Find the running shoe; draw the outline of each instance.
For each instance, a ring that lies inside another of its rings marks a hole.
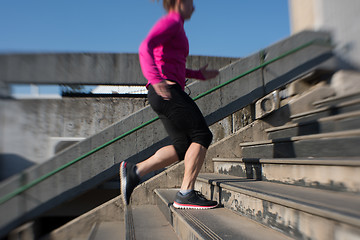
[[[130,197],[133,191],[140,181],[140,179],[136,172],[136,165],[123,161],[120,165],[120,172],[121,190],[121,194],[124,204],[124,205],[128,205],[130,201]]]
[[[217,206],[217,202],[215,201],[208,200],[198,191],[193,190],[189,193],[184,195],[180,192],[177,193],[176,196],[173,206],[176,208],[191,209],[209,209],[214,208]]]

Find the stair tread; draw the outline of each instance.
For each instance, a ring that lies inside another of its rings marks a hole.
[[[213,162],[221,162],[244,163],[256,163],[261,164],[265,163],[272,164],[279,164],[314,165],[320,165],[343,166],[360,166],[360,157],[325,157],[323,158],[259,158],[221,158],[213,158]]]
[[[132,211],[135,229],[135,235],[137,240],[145,239],[149,239],[149,237],[152,239],[178,239],[176,234],[173,230],[171,225],[166,219],[159,209],[154,205],[140,205],[138,206],[132,206]]]
[[[316,122],[323,122],[330,121],[334,121],[347,118],[358,117],[360,116],[360,111],[355,111],[353,112],[343,113],[335,115],[324,117],[317,119]],[[307,121],[296,123],[287,124],[282,126],[268,128],[264,131],[268,133],[276,131],[281,130],[298,127],[302,125],[305,125],[314,123],[315,121],[311,120],[313,121]]]
[[[343,95],[330,97],[322,100],[320,100],[316,101],[312,104],[316,106],[317,105],[323,104],[330,103],[334,101],[345,99],[353,97],[358,96],[360,97],[360,92],[354,92],[356,93],[345,94]]]
[[[347,193],[339,193],[331,191],[302,187],[270,182],[252,180],[243,178],[220,174],[210,173],[199,174],[198,180],[203,181],[249,195],[288,206],[297,209],[322,216],[340,220],[346,222],[360,226],[360,196]]]
[[[203,237],[206,239],[250,239],[254,240],[261,239],[290,239],[290,238],[272,229],[268,228],[245,217],[239,215],[227,209],[219,207],[214,209],[207,210],[187,209],[177,209],[173,207],[171,203],[174,201],[175,195],[178,189],[157,189],[156,192],[166,205],[170,207],[171,211],[179,216],[190,224],[195,230],[200,232],[204,231],[209,238]]]
[[[288,138],[281,138],[275,139],[265,140],[250,142],[240,143],[240,146],[243,147],[257,145],[269,144],[281,142],[297,141],[314,139],[329,138],[334,138],[351,137],[355,137],[360,136],[360,129],[357,129],[353,130],[349,130],[333,132],[325,133],[313,134],[300,136],[296,136]]]
[[[125,230],[125,226],[123,221],[116,221],[112,222],[102,222],[98,224],[97,225],[90,239],[95,240],[101,240],[105,239],[110,240],[125,240],[124,232]]]
[[[298,118],[312,114],[320,113],[326,111],[330,109],[330,107],[322,107],[320,108],[319,108],[296,114],[290,116],[291,119]]]
[[[360,99],[356,99],[352,100],[346,101],[330,106],[320,107],[316,109],[304,112],[297,114],[291,115],[290,117],[291,119],[298,118],[318,113],[323,112],[334,109],[335,108],[339,108],[348,106],[355,105],[360,103]]]

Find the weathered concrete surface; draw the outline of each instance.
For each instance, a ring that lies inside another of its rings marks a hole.
[[[103,222],[124,221],[123,206],[121,199],[117,197],[92,210],[69,222],[63,226],[51,232],[48,236],[44,237],[44,240],[50,240],[71,239],[84,237],[88,235],[92,228],[94,224],[98,223]]]
[[[360,73],[355,71],[351,71],[341,70],[334,74],[331,80],[331,86],[335,89],[338,96],[342,96],[342,95],[355,93],[360,91]]]
[[[1,164],[0,177],[1,181],[19,172],[32,165],[42,163],[54,156],[57,151],[55,151],[61,141],[71,141],[76,142],[100,132],[106,128],[132,113],[137,111],[147,105],[147,99],[138,98],[65,98],[64,99],[30,100],[18,100],[8,99],[0,101],[0,160]]]
[[[262,180],[262,166],[258,163],[254,161],[254,162],[247,161],[242,159],[243,158],[215,158],[213,159],[214,165],[214,173],[222,174],[227,175],[245,178],[250,179]]]
[[[291,158],[300,157],[304,158],[306,157],[310,158],[315,157],[355,157],[360,155],[360,150],[355,146],[359,146],[360,142],[360,130],[353,130],[338,132],[338,134],[331,133],[317,134],[306,136],[301,136],[284,139],[272,140],[250,143],[241,143],[242,149],[242,157],[247,158]]]
[[[360,111],[355,111],[353,112],[340,114],[326,117],[317,119],[317,121],[307,122],[294,123],[283,126],[267,129],[265,130],[268,134],[268,139],[290,138],[296,136],[300,136],[304,135],[322,133],[326,133],[338,131],[354,130],[360,127],[359,125],[360,119]]]
[[[360,234],[358,227],[360,223],[358,218],[359,212],[353,210],[359,207],[358,201],[359,197],[348,194],[343,194],[337,195],[331,192],[315,189],[304,188],[251,180],[240,179],[230,176],[221,177],[221,175],[209,174],[200,175],[199,181],[196,182],[195,188],[203,193],[206,197],[214,199],[222,203],[226,207],[242,215],[278,230],[296,239],[334,239],[338,240],[338,234],[343,233],[345,229],[359,238]]]
[[[321,165],[301,163],[291,164],[291,161],[283,164],[263,164],[262,170],[263,174],[263,180],[278,182],[321,189],[327,189],[345,192],[360,193],[360,180],[354,176],[360,176],[360,167],[357,165],[340,166],[343,159],[339,159],[339,165]]]
[[[37,239],[37,227],[35,223],[33,222],[29,222],[15,229],[9,234],[7,239],[10,240],[33,240]]]
[[[232,158],[241,157],[242,155],[242,148],[240,147],[240,143],[258,141],[266,140],[267,136],[266,129],[273,127],[281,126],[289,122],[291,115],[287,104],[276,111],[270,114],[259,120],[255,120],[247,121],[243,122],[243,116],[247,115],[246,111],[250,111],[248,108],[242,109],[239,111],[232,114],[232,117],[234,126],[231,133],[218,141],[213,143],[208,150],[204,164],[201,172],[213,172],[214,166],[212,159],[220,157]],[[212,126],[210,127],[216,126],[217,123]]]
[[[348,158],[342,157],[340,158],[314,158],[310,159],[306,158],[286,159],[254,159],[232,158],[218,158],[214,159],[214,173],[222,174],[240,177],[245,177],[249,179],[255,179],[292,185],[331,190],[341,192],[348,192],[356,194],[360,194],[360,179],[354,177],[360,175],[360,163],[359,158]]]
[[[316,38],[321,39],[320,44],[315,44],[307,47],[305,51],[299,51],[281,59],[265,67],[263,73],[265,90],[266,94],[271,92],[280,86],[291,82],[300,76],[305,75],[317,68],[327,70],[337,70],[337,62],[333,55],[332,51],[329,51],[329,47],[323,42],[330,42],[330,37],[326,33],[320,32],[316,32]],[[265,61],[272,59],[279,56],[279,52],[285,53],[286,52],[302,45],[314,39],[312,33],[313,32],[302,32],[301,34],[297,34],[292,37],[293,41],[281,41],[269,47],[264,49]],[[309,54],[311,51],[311,57]]]
[[[331,87],[322,83],[319,84],[308,91],[293,98],[288,102],[288,104],[291,115],[295,115],[304,112],[309,111],[315,109],[314,102],[330,97],[334,96],[336,94],[334,89]]]
[[[159,147],[166,143],[164,130],[160,122],[157,121],[129,135],[118,141],[74,164],[60,173],[53,176],[0,206],[1,211],[5,213],[6,218],[1,219],[2,232],[6,232],[6,230],[59,204],[64,201],[84,192],[118,174],[119,163],[124,160],[135,162],[141,161],[153,154]],[[25,172],[20,176],[15,177],[1,186],[1,195],[8,193],[19,187],[56,168],[99,146],[153,118],[155,114],[148,106],[133,114],[118,123],[62,152],[49,161]],[[221,89],[204,97],[197,102],[210,125],[250,104],[263,96],[265,92],[264,85],[262,81],[262,71],[259,69],[237,81],[227,85]],[[258,53],[234,63],[223,69],[218,77],[212,81],[191,84],[192,92],[196,94],[235,77],[241,73],[259,65],[260,61]],[[311,49],[303,49],[303,54],[311,59],[319,53]],[[302,42],[308,42],[311,34],[305,33]],[[300,45],[301,34],[295,38]],[[292,42],[292,37],[283,42],[283,46],[288,41]],[[314,34],[314,39],[325,35]],[[272,75],[273,80],[278,83],[276,76]],[[7,210],[16,208],[18,212]],[[278,72],[279,76],[284,76],[284,73]],[[290,50],[281,47],[281,51]],[[284,67],[284,71],[292,71]],[[279,51],[278,55],[284,53]]]
[[[173,240],[179,239],[172,227],[158,207],[154,205],[144,205],[140,206],[136,206],[132,207],[132,211],[134,224],[135,228],[135,234],[137,239],[175,239]],[[98,240],[103,240],[99,238]]]
[[[202,168],[202,172],[213,172],[214,168],[214,164],[212,160],[213,158],[222,157],[232,158],[237,157],[242,157],[242,150],[239,144],[242,142],[246,142],[259,141],[266,139],[265,129],[273,126],[266,122],[257,120],[248,125],[240,130],[234,133],[211,145],[208,151]]]

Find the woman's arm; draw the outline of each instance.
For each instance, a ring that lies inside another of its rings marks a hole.
[[[208,65],[207,63],[206,65],[202,67],[198,70],[196,70],[186,69],[186,76],[187,78],[191,78],[201,80],[206,80],[211,79],[215,77],[219,74],[219,71],[217,70],[209,70],[207,69]]]

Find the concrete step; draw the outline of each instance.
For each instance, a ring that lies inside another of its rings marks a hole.
[[[325,117],[321,118],[315,121],[308,121],[290,124],[285,125],[283,126],[270,128],[265,130],[267,133],[269,139],[286,138],[295,136],[299,136],[311,134],[324,133],[339,131],[349,130],[354,129],[360,129],[360,111],[355,111],[353,112],[346,113]]]
[[[177,209],[172,206],[175,196],[178,189],[156,189],[156,193],[158,197],[158,205],[171,224],[172,224],[180,239],[211,239],[215,240],[224,239],[245,239],[254,240],[259,239],[277,240],[290,238],[279,232],[275,231],[247,218],[234,213],[224,208],[217,208],[209,210],[181,209]]]
[[[137,240],[148,239],[156,239],[163,240],[174,239],[178,239],[178,238],[171,225],[164,216],[156,205],[142,205],[138,206],[132,206],[132,210],[133,218],[135,229],[135,236]]]
[[[360,157],[354,158],[295,158],[261,159],[227,158],[214,158],[213,160],[215,173],[246,178],[287,184],[306,187],[359,194],[360,194],[360,178],[353,176],[360,176]]]
[[[219,174],[213,174],[200,174],[196,183],[195,188],[203,193],[207,198],[211,196],[220,202],[224,207],[274,229],[279,229],[294,239],[356,239],[360,238],[360,197],[356,195],[344,193],[335,193],[331,191],[322,190],[254,180]]]
[[[125,230],[125,226],[123,221],[117,221],[113,222],[105,222],[97,223],[95,227],[92,232],[91,236],[87,239],[90,240],[125,240],[125,236],[124,234]]]
[[[360,150],[358,146],[360,146],[360,129],[355,130],[351,130],[335,132],[316,134],[301,136],[260,141],[254,142],[240,143],[240,147],[242,148],[242,158],[274,158],[317,157],[355,157],[360,156]]]
[[[125,239],[129,240],[132,239],[136,240],[149,239],[160,239],[158,240],[167,239],[178,239],[176,234],[169,223],[156,205],[145,205],[133,206],[129,205],[127,211],[125,218],[125,221],[108,222],[104,222],[96,223],[92,231],[91,236],[87,239],[92,240],[100,240]]]
[[[327,107],[336,105],[346,101],[357,100],[355,99],[360,99],[360,92],[354,92],[354,93],[338,96],[331,97],[326,99],[317,101],[312,104],[317,108]]]
[[[330,116],[343,113],[347,113],[355,111],[360,111],[360,99],[353,99],[355,100],[351,100],[339,103],[335,105],[328,106],[322,107],[317,109],[302,113],[293,115],[291,116],[291,120],[296,123],[299,122],[309,121],[313,121],[321,118]]]

